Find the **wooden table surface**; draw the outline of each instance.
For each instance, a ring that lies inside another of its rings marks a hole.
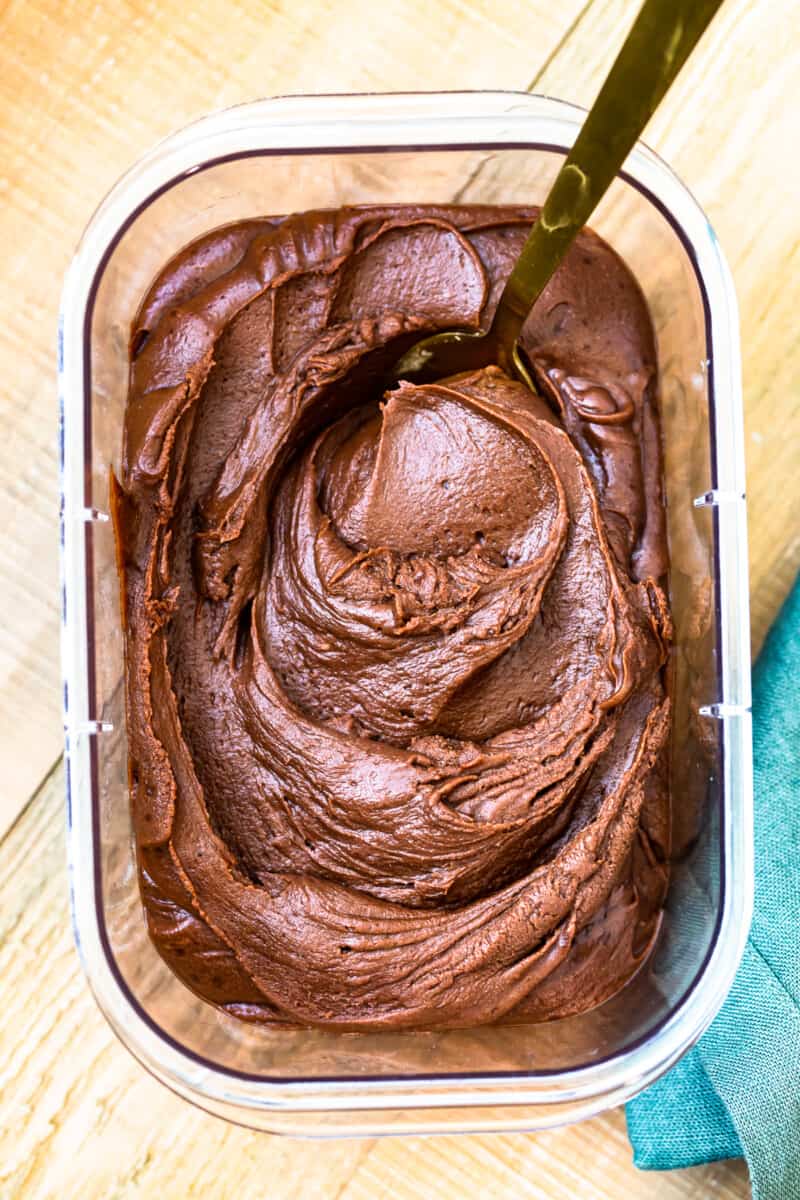
[[[61,280],[81,229],[108,187],[153,141],[210,109],[274,93],[503,87],[545,92],[587,104],[635,12],[636,0],[296,0],[152,0],[0,0],[0,589],[0,761],[0,1197],[235,1197],[453,1200],[457,1197],[619,1198],[746,1197],[750,1187],[741,1161],[652,1176],[633,1170],[621,1111],[548,1134],[309,1144],[252,1133],[200,1113],[152,1080],[115,1040],[93,1003],[78,966],[68,923],[59,701],[55,327]],[[796,134],[800,10],[793,0],[727,0],[700,50],[648,131],[648,139],[684,177],[710,216],[734,271],[742,318],[754,645],[759,644],[800,564],[800,414],[798,312],[800,308],[800,188]]]

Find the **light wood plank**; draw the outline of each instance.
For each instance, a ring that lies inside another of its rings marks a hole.
[[[12,2],[0,7],[0,228],[4,246],[0,333],[0,567],[4,601],[0,633],[0,751],[5,767],[0,828],[11,822],[59,750],[58,693],[54,340],[58,287],[72,249],[94,204],[115,179],[152,141],[210,108],[274,92],[439,87],[531,87],[587,103],[635,8],[635,0],[569,0],[559,5],[510,0],[501,7],[479,0],[441,0],[433,21],[420,1],[310,0],[295,4],[210,0],[187,11],[178,1],[89,4],[88,0]],[[548,1135],[306,1146],[247,1133],[195,1112],[147,1077],[112,1038],[84,987],[68,932],[59,809],[61,776],[55,772],[0,851],[3,1015],[0,1024],[3,1105],[0,1196],[194,1195],[454,1196],[460,1194],[559,1196],[746,1196],[749,1192],[741,1163],[654,1177],[633,1172],[620,1112]],[[710,214],[734,269],[742,313],[749,479],[754,634],[760,640],[800,561],[796,451],[800,429],[797,338],[792,336],[798,302],[797,156],[790,155],[794,116],[790,53],[800,17],[791,0],[728,0],[703,48],[647,136],[686,179]]]
[[[476,1196],[500,1200],[513,1196],[542,1200],[706,1200],[741,1200],[749,1193],[743,1163],[728,1163],[663,1174],[641,1173],[632,1168],[622,1112],[612,1113],[582,1125],[541,1134],[396,1139],[310,1143],[250,1132],[195,1110],[147,1075],[113,1036],[85,986],[69,930],[63,822],[63,769],[59,763],[0,847],[0,975],[4,1002],[0,1006],[0,1197],[17,1200],[105,1200],[109,1197],[202,1197],[206,1200],[306,1200],[307,1196],[348,1200],[448,1200]]]

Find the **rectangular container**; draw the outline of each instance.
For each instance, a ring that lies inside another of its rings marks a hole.
[[[70,876],[74,933],[91,988],[116,1033],[147,1069],[177,1092],[214,1113],[260,1129],[320,1135],[542,1128],[582,1118],[626,1100],[672,1065],[703,1032],[725,999],[747,938],[752,896],[750,669],[742,422],[737,317],[731,278],[708,221],[685,187],[652,152],[638,145],[591,223],[631,266],[648,299],[657,332],[671,563],[670,586],[676,630],[672,685],[676,714],[672,754],[675,864],[662,932],[649,962],[623,991],[594,1011],[549,1023],[448,1031],[360,1034],[272,1029],[240,1023],[194,996],[174,977],[149,941],[139,897],[128,792],[123,644],[112,528],[108,518],[109,472],[119,461],[128,378],[128,327],[144,292],[164,263],[186,243],[229,221],[319,207],[372,202],[540,203],[582,121],[581,111],[552,99],[513,93],[450,93],[273,99],[246,105],[203,119],[160,144],[120,181],[93,216],[68,273],[63,298],[59,352],[62,454],[63,642]]]

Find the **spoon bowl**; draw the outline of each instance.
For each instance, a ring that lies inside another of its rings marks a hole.
[[[525,319],[577,236],[599,203],[723,0],[645,0],[570,152],[560,170],[505,285],[489,328],[477,330],[443,330],[417,341],[395,364],[390,378],[394,382],[404,378],[433,379],[496,364],[535,390],[518,340]]]

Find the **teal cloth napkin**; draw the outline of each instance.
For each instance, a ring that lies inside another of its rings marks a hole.
[[[755,1200],[800,1200],[800,584],[798,580],[767,640],[753,673],[753,708],[755,795],[755,908],[751,932],[740,969],[723,1008],[699,1043],[667,1074],[627,1105],[627,1125],[637,1167],[662,1170],[742,1155],[747,1159]]]

